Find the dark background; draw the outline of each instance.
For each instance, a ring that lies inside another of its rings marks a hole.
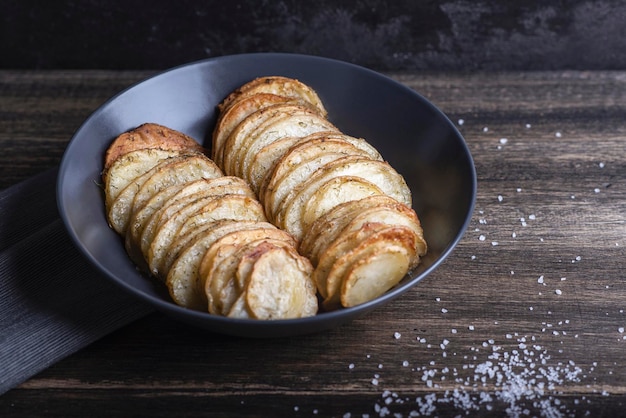
[[[300,1],[239,0],[111,1],[0,0],[0,68],[21,69],[162,69],[205,58],[229,54],[263,51],[306,53],[340,59],[383,71],[394,70],[487,70],[626,69],[626,2],[622,0],[577,0],[565,1],[515,0],[506,1],[468,0],[335,0]]]

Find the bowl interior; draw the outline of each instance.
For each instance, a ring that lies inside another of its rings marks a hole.
[[[287,54],[246,54],[209,59],[169,70],[137,84],[115,96],[93,113],[77,131],[66,149],[59,172],[57,192],[59,211],[70,235],[82,253],[110,279],[155,307],[180,319],[213,331],[245,336],[277,336],[320,331],[350,320],[402,294],[437,267],[449,254],[460,239],[469,222],[474,205],[476,192],[476,176],[471,156],[463,138],[446,116],[418,93],[378,73],[348,63],[316,57]],[[140,274],[127,256],[121,239],[108,225],[105,217],[102,190],[98,187],[105,149],[117,135],[146,122],[155,122],[186,133],[207,146],[216,118],[216,105],[230,92],[249,80],[262,75],[281,75],[296,78],[310,85],[317,91],[328,111],[330,120],[345,133],[367,139],[405,178],[413,193],[414,207],[420,218],[430,249],[419,269],[410,273],[399,285],[380,298],[356,307],[296,320],[273,321],[235,320],[187,310],[174,305],[161,284]]]

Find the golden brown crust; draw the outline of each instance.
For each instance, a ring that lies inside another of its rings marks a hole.
[[[177,131],[164,126],[153,123],[145,123],[116,137],[107,150],[105,156],[103,173],[105,173],[116,159],[134,150],[153,148],[167,150],[184,150],[205,152],[204,148],[195,140],[189,136]]]

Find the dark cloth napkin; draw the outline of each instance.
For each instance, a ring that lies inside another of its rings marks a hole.
[[[41,174],[0,192],[0,395],[60,360],[119,328],[151,312],[151,308],[123,291],[105,278],[80,254],[67,233],[58,213],[56,202],[56,168]]]

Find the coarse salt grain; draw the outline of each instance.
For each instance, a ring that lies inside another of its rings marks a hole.
[[[397,332],[394,333],[394,338],[396,339],[400,339],[401,337],[401,333]]]
[[[464,119],[458,119],[458,125],[462,126],[463,124],[464,126],[464,121],[465,123]]]

